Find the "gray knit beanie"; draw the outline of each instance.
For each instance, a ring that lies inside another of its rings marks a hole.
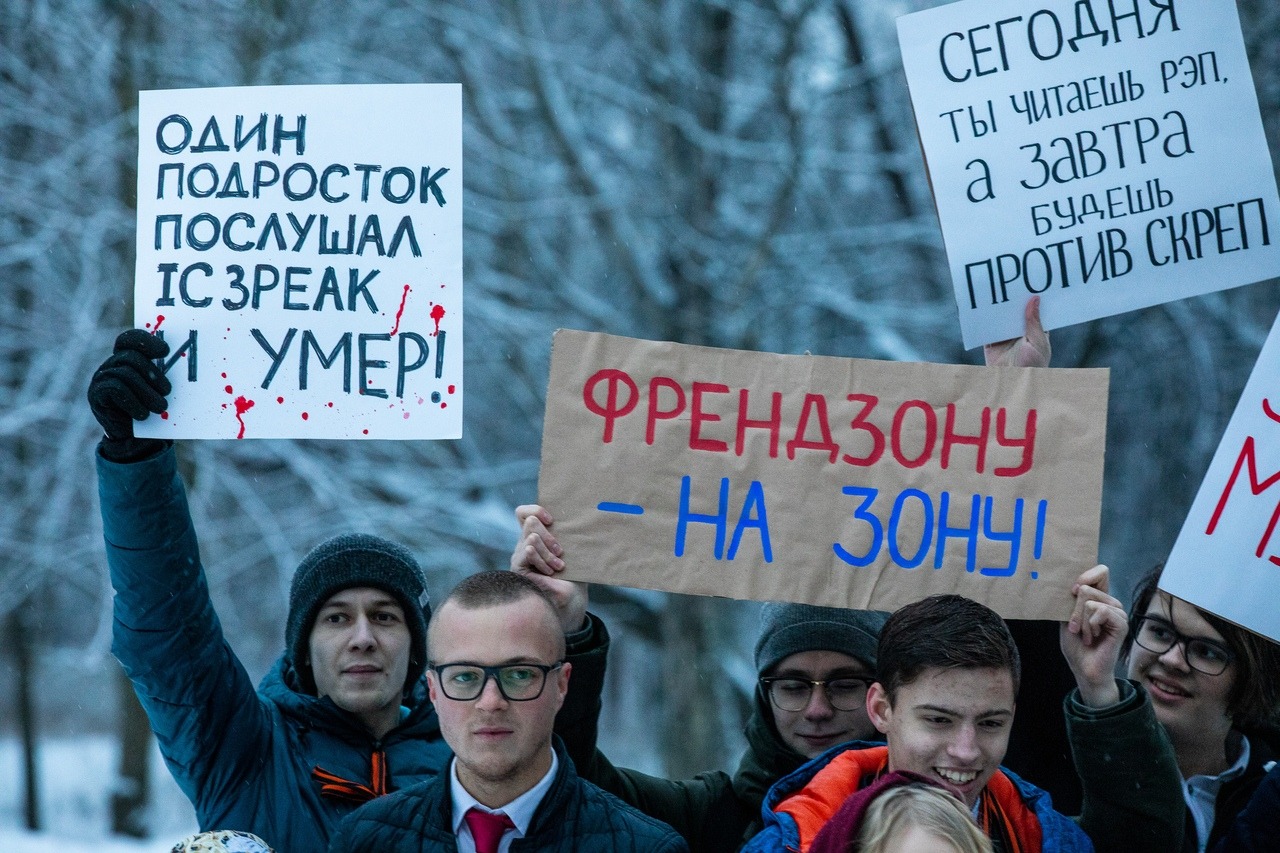
[[[855,657],[874,672],[877,662],[877,649],[879,633],[889,614],[881,611],[860,610],[799,604],[767,604],[763,610],[763,626],[755,648],[755,662],[758,674],[764,675],[785,658],[796,653],[821,650],[840,652]]]
[[[319,610],[330,597],[341,590],[359,587],[377,588],[394,596],[402,607],[411,639],[409,667],[404,689],[407,694],[426,669],[426,624],[430,614],[422,571],[410,551],[395,543],[369,534],[350,533],[334,537],[314,547],[300,563],[292,578],[286,633],[286,661],[294,668],[304,692],[315,693],[316,687],[308,655],[311,630]]]

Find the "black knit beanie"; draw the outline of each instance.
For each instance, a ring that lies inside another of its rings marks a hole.
[[[858,659],[874,672],[877,662],[877,650],[879,634],[889,614],[881,611],[860,610],[799,604],[767,604],[762,613],[763,627],[755,649],[755,661],[758,674],[763,676],[785,658],[796,653],[821,650],[840,652]]]
[[[308,655],[311,630],[319,610],[330,597],[341,590],[359,587],[377,588],[394,596],[402,607],[411,639],[409,667],[404,689],[407,694],[426,669],[426,625],[429,614],[423,574],[417,562],[407,549],[393,542],[367,534],[352,533],[337,536],[319,544],[308,553],[296,570],[292,578],[286,634],[286,659],[296,672],[303,691],[315,694],[316,687]]]

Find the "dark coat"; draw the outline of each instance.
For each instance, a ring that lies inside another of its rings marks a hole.
[[[1255,808],[1251,802],[1276,758],[1269,741],[1255,733],[1250,736],[1250,757],[1243,774],[1221,785],[1215,801],[1214,819],[1205,850],[1216,851],[1230,831],[1235,839],[1248,838],[1252,825],[1261,825],[1265,818],[1265,810],[1261,807]],[[1182,849],[1186,853],[1194,853],[1197,849],[1198,838],[1191,812],[1188,808],[1185,813],[1186,829],[1186,840]],[[1270,846],[1250,847],[1225,847],[1221,849],[1261,850],[1280,850],[1280,838],[1275,838]],[[1244,818],[1245,822],[1238,830],[1234,829],[1236,823],[1246,811],[1253,816]],[[1273,796],[1280,795],[1275,789],[1278,785],[1272,782]],[[1276,815],[1272,815],[1271,820],[1280,820]]]
[[[680,853],[688,853],[687,844],[668,826],[647,816],[578,777],[561,743],[556,743],[559,764],[553,782],[535,812],[527,835],[512,842],[511,853]],[[457,849],[453,826],[449,773],[442,773],[432,781],[378,799],[360,808],[342,824],[330,844],[330,853],[451,853]]]
[[[1215,822],[1215,835],[1222,837],[1217,846],[1212,848],[1213,853],[1264,853],[1280,849],[1280,764],[1275,764],[1257,786],[1247,805],[1228,826]]]
[[[98,457],[99,490],[108,562],[116,594],[113,650],[133,682],[173,776],[193,804],[202,829],[236,829],[254,833],[283,853],[315,853],[326,849],[331,831],[356,805],[323,795],[311,772],[315,766],[357,783],[370,785],[372,752],[385,749],[392,790],[434,777],[451,756],[421,682],[408,701],[408,716],[379,742],[353,716],[325,699],[295,691],[289,671],[279,662],[256,690],[224,637],[209,596],[185,496],[171,447],[154,458],[123,465]]]
[[[574,651],[573,685],[585,696],[595,696],[594,712],[583,714],[574,728],[556,726],[581,777],[674,828],[687,841],[692,853],[735,853],[762,825],[761,804],[771,784],[799,768],[807,759],[782,742],[770,720],[762,692],[757,688],[754,708],[745,732],[749,747],[733,775],[720,771],[705,772],[687,780],[673,781],[614,766],[596,747],[599,706],[609,639],[604,624],[592,616],[593,635]]]

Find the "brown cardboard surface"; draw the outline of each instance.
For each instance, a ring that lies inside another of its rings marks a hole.
[[[891,610],[934,593],[954,592],[982,601],[1007,618],[1065,619],[1071,610],[1073,578],[1096,562],[1105,438],[1108,374],[1106,370],[994,368],[775,354],[718,349],[562,330],[555,333],[544,430],[538,501],[552,512],[570,579],[695,594]],[[1031,418],[1036,426],[1029,454],[1025,442]],[[1011,533],[1020,517],[1016,563]]]

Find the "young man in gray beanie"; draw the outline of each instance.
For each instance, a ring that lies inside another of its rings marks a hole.
[[[878,737],[865,708],[866,689],[874,680],[878,635],[887,613],[791,604],[766,605],[763,626],[754,651],[758,677],[753,710],[745,731],[749,747],[734,774],[714,770],[688,780],[672,781],[613,766],[596,747],[596,719],[562,735],[579,775],[648,814],[670,825],[688,841],[692,853],[731,853],[762,828],[761,803],[770,786],[828,748],[844,742]],[[575,681],[594,697],[597,715],[609,640],[603,621],[586,613],[586,586],[555,578],[564,567],[563,554],[551,530],[552,518],[544,508],[530,504],[515,511],[523,531],[512,557],[512,568],[542,586],[554,600],[573,603],[562,608],[562,613],[575,612],[582,631],[570,635]]]
[[[232,829],[255,834],[276,850],[298,853],[325,851],[339,821],[367,800],[436,777],[451,757],[425,685],[427,609],[423,574],[413,556],[402,546],[369,534],[342,534],[316,546],[295,570],[290,591],[285,653],[256,689],[223,633],[212,604],[172,442],[133,437],[133,420],[165,409],[169,383],[154,361],[169,351],[164,341],[141,330],[129,330],[118,337],[114,353],[93,376],[88,393],[91,409],[105,430],[96,457],[106,554],[115,595],[114,651],[132,680],[172,774],[193,804],[202,829]],[[572,728],[573,710],[561,715]]]

